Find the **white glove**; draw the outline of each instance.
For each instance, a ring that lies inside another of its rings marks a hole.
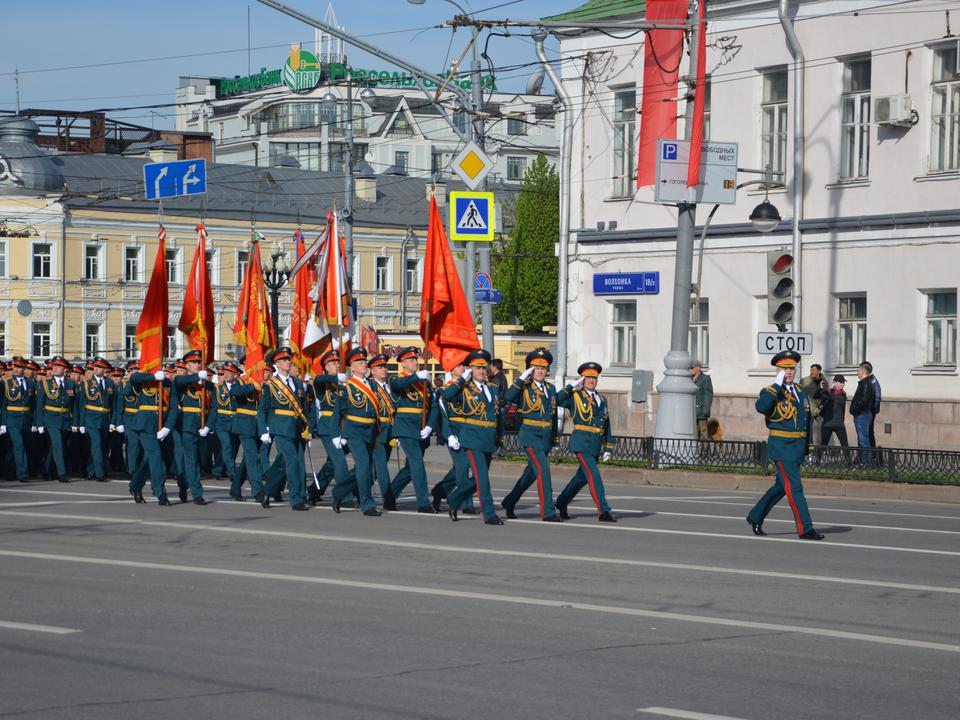
[[[122,434],[125,430],[124,425],[121,424],[116,426],[115,431]]]
[[[197,373],[200,380],[203,381],[207,379],[208,375],[207,371],[205,369],[201,369]]]
[[[111,423],[109,426],[109,432],[115,432],[116,428],[116,426],[115,425]]]
[[[447,371],[444,375],[444,384],[450,383],[453,378],[452,374],[448,372]]]
[[[777,375],[775,379],[775,384],[782,386],[784,382],[785,376],[785,370],[780,370]]]
[[[578,390],[583,384],[585,379],[582,375],[570,385],[571,389],[574,391]]]
[[[265,433],[260,436],[260,441],[265,444],[267,444],[271,443],[271,438],[269,433]]]
[[[449,448],[455,451],[459,450],[461,446],[459,441],[457,437],[451,434],[447,439],[447,444]]]
[[[519,377],[520,381],[524,382],[532,375],[533,371],[533,366],[525,370]]]
[[[210,431],[209,427],[203,427],[198,431],[200,436],[202,437],[206,437],[210,432]]]
[[[4,425],[0,425],[0,435],[6,434],[7,430],[6,426]]]
[[[158,381],[163,381],[165,378],[165,373],[161,370],[159,370],[154,373],[154,379]]]
[[[212,376],[211,380],[213,384],[219,384],[220,380],[220,374],[216,374]]]
[[[601,458],[601,462],[605,462],[604,463],[609,461],[611,457],[611,453],[607,451],[602,454]]]
[[[37,428],[37,432],[40,434],[44,434],[45,430],[45,427],[41,426],[38,426]]]
[[[338,382],[340,383],[344,383],[347,381],[348,377],[345,373],[339,373],[337,374]]]
[[[33,433],[36,433],[38,430],[37,426],[31,426],[31,430],[29,430]]]
[[[332,442],[335,448],[342,449],[346,444],[345,440],[341,437],[337,436],[337,437],[332,438]]]
[[[427,439],[432,433],[432,428],[428,425],[423,428],[420,432],[420,436],[421,440]]]
[[[79,431],[77,426],[71,426],[70,430],[75,433]],[[6,432],[6,428],[4,425],[2,428],[2,432],[0,432],[0,434],[2,434]]]
[[[156,433],[156,436],[159,441],[163,441],[171,432],[170,428],[165,427]],[[83,430],[81,427],[81,433]]]
[[[416,374],[420,380],[430,380],[430,375],[429,371],[425,370],[419,370]]]
[[[465,382],[469,382],[472,376],[472,368],[468,367],[464,371],[461,377],[462,377]]]
[[[80,426],[79,429],[80,434],[84,434],[86,433],[86,429],[84,426]]]

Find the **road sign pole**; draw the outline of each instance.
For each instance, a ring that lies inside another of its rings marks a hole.
[[[477,44],[478,29],[474,25],[473,32],[471,73],[471,82],[472,100],[475,112],[473,128],[475,142],[483,149],[484,145],[482,102],[481,69]],[[494,354],[493,319],[493,305],[486,303],[481,305],[482,347]],[[489,243],[483,241],[479,248],[479,269],[489,276],[491,272],[491,252]],[[486,190],[486,180],[480,189]]]

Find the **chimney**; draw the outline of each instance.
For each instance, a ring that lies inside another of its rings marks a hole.
[[[367,203],[375,203],[377,199],[377,182],[376,175],[373,171],[372,167],[366,162],[362,162],[357,165],[357,176],[355,182],[355,195],[358,200]]]
[[[179,158],[177,147],[167,140],[161,140],[150,144],[146,152],[146,156],[150,162],[170,162],[177,161]]]

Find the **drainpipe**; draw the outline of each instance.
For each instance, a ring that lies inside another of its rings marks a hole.
[[[805,56],[794,29],[793,21],[789,16],[789,0],[780,0],[778,10],[779,19],[784,31],[786,40],[794,61],[794,74],[793,114],[794,126],[792,201],[793,207],[792,238],[792,255],[794,259],[794,312],[790,328],[795,332],[802,330],[802,254],[800,224],[803,214],[804,154],[805,150],[804,119],[804,98]]]
[[[65,323],[66,301],[65,295],[66,287],[65,270],[66,272],[66,228],[68,212],[65,206],[63,206],[61,220],[60,246],[59,250],[60,270],[60,313],[59,342],[58,346],[59,354],[66,357],[65,350]]]
[[[546,33],[543,29],[539,29],[531,35],[535,41],[537,57],[554,86],[563,106],[563,131],[560,152],[561,165],[560,174],[559,262],[557,318],[557,351],[555,361],[556,376],[558,385],[563,383],[567,368],[567,320],[568,270],[568,250],[570,230],[570,198],[573,121],[573,104],[560,79],[548,61],[544,49]]]

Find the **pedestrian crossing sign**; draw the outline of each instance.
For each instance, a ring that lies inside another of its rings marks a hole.
[[[449,221],[450,231],[450,238],[455,241],[490,241],[494,240],[495,220],[495,206],[494,193],[490,192],[450,192],[450,217]]]

